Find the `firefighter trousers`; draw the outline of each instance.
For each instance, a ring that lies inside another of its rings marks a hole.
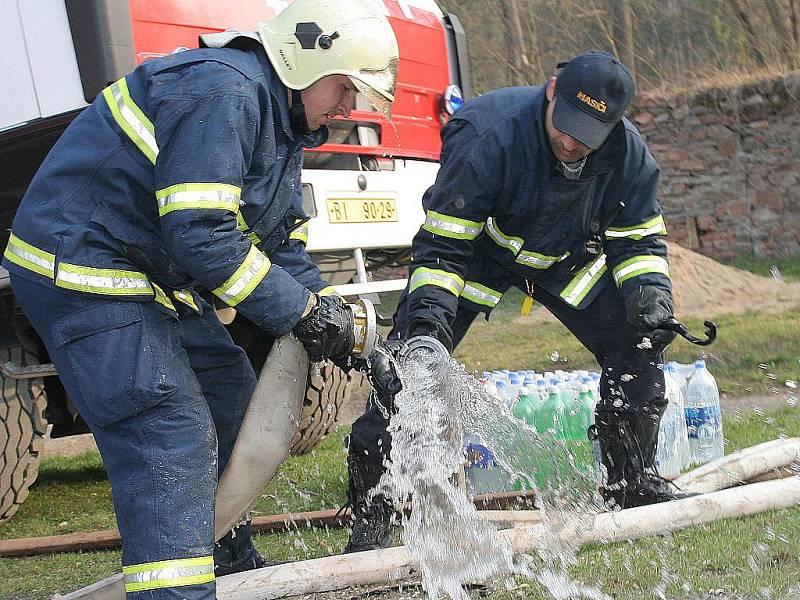
[[[214,538],[214,496],[218,476],[228,460],[257,379],[243,350],[236,346],[208,303],[201,304],[202,314],[179,307],[179,318],[162,311],[157,304],[95,298],[12,275],[12,286],[24,312],[44,342],[68,394],[93,433],[106,467],[123,544],[122,563],[128,600],[214,600],[215,592],[213,556]]]
[[[600,397],[595,413],[634,414],[646,409],[665,405],[663,372],[659,366],[663,357],[636,347],[641,340],[628,322],[622,297],[614,285],[606,285],[595,300],[585,310],[577,310],[540,288],[534,288],[534,299],[548,309],[595,357],[601,368]],[[386,430],[388,422],[379,408],[369,400],[364,414],[353,423],[349,443],[349,453],[362,453],[371,464],[368,484],[370,488],[377,484],[382,470],[383,459],[389,457],[391,450],[391,436]],[[462,340],[478,313],[459,305],[452,327],[454,347]],[[388,338],[399,339],[406,326],[406,296],[401,299],[394,317],[394,326]],[[535,336],[530,345],[535,348]]]

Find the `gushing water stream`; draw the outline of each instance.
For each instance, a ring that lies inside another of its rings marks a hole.
[[[594,473],[576,466],[563,442],[548,434],[540,434],[514,417],[504,401],[488,392],[456,362],[448,357],[422,353],[409,356],[402,366],[403,391],[396,397],[397,414],[392,417],[389,429],[392,435],[392,459],[378,489],[392,499],[397,507],[411,501],[411,515],[403,518],[403,541],[409,553],[420,565],[424,589],[432,599],[444,596],[459,600],[466,599],[465,584],[515,575],[535,580],[556,598],[609,598],[598,590],[572,582],[566,574],[566,568],[575,562],[577,532],[582,523],[588,524],[598,509],[595,498],[597,484]],[[490,449],[496,460],[514,479],[535,481],[537,470],[547,463],[548,481],[538,490],[543,526],[548,532],[537,551],[538,557],[515,556],[512,547],[501,538],[493,524],[479,517],[473,504],[453,482],[453,475],[463,463],[462,437],[465,432],[473,433]]]

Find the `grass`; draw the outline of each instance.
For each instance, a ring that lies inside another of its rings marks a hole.
[[[786,281],[800,281],[800,255],[793,255],[777,257],[763,257],[752,255],[741,255],[724,261],[726,264],[764,276],[772,276],[770,269],[775,266]]]
[[[653,587],[663,581],[669,598],[694,598],[713,589],[755,598],[762,588],[772,587],[775,598],[781,598],[800,577],[800,508],[723,521],[673,534],[627,543],[584,548],[569,573],[577,581],[598,586],[614,598],[651,598]],[[10,522],[0,526],[0,539],[46,535],[113,527],[113,514],[109,489],[98,454],[93,452],[72,458],[46,458],[29,499]],[[256,505],[255,514],[337,508],[346,498],[344,451],[341,444],[348,429],[340,428],[325,440],[311,455],[289,458]],[[7,600],[46,600],[56,592],[65,593],[114,573],[119,569],[120,551],[100,551],[0,560],[0,598]],[[339,553],[346,542],[346,531],[338,529],[302,529],[292,533],[255,536],[255,544],[270,563],[308,559]],[[765,415],[750,413],[727,414],[724,423],[728,452],[784,435],[800,435],[800,408],[787,407]],[[508,598],[548,598],[529,581],[519,581],[509,590],[490,592],[492,600]]]

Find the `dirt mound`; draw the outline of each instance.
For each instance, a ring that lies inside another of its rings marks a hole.
[[[750,310],[759,311],[782,310],[800,303],[800,283],[780,283],[771,277],[765,277],[718,263],[712,259],[672,243],[668,244],[669,252],[670,273],[673,284],[676,314],[679,318],[689,315],[708,316],[743,313]]]

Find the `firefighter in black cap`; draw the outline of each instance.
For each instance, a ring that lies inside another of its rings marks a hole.
[[[391,339],[405,340],[424,335],[435,337],[452,352],[479,313],[489,314],[512,285],[527,293],[526,306],[536,301],[549,309],[595,356],[603,371],[593,433],[599,440],[605,475],[600,491],[609,507],[626,508],[671,500],[679,494],[652,469],[660,419],[666,407],[661,355],[676,334],[658,327],[673,319],[673,303],[664,237],[667,233],[657,198],[660,170],[637,129],[623,116],[635,93],[630,71],[611,54],[589,50],[564,63],[545,85],[496,90],[467,102],[442,130],[441,168],[434,185],[424,195],[425,222],[414,239],[409,286],[395,314]],[[399,386],[387,361],[383,379],[372,369],[375,386],[367,412],[353,424],[348,459],[350,479],[349,494],[355,521],[346,552],[383,548],[390,542],[392,505],[380,495],[369,498],[368,493],[378,482],[391,447],[385,415]]]

